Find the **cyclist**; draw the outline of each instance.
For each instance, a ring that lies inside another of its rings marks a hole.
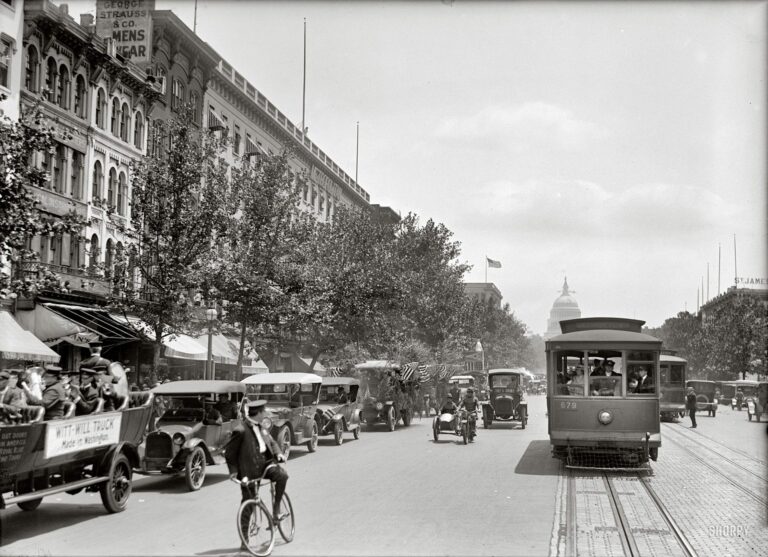
[[[470,428],[472,436],[476,436],[477,434],[475,424],[476,426],[476,419],[481,407],[479,400],[474,397],[474,388],[469,387],[464,398],[460,403],[459,408],[465,408],[468,412],[468,417],[470,424]]]
[[[277,444],[266,429],[262,425],[263,421],[269,421],[265,414],[266,400],[260,400],[242,405],[243,418],[243,425],[235,428],[225,451],[225,457],[230,474],[230,478],[240,480],[244,478],[259,479],[262,475],[275,483],[275,497],[273,509],[273,517],[276,523],[285,518],[279,512],[281,502],[287,485],[288,475],[282,467],[276,466],[270,468],[264,475],[264,470],[271,461],[285,462],[285,458]],[[241,485],[242,501],[255,498],[255,484]],[[248,523],[250,516],[243,516],[244,525]]]

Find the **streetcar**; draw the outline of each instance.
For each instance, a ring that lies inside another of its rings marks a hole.
[[[566,319],[560,322],[562,333],[546,341],[548,430],[553,456],[565,460],[567,467],[587,467],[632,468],[647,467],[649,459],[656,460],[661,443],[659,394],[661,340],[641,332],[643,320],[607,317]]]
[[[687,360],[677,356],[674,350],[664,350],[660,357],[660,411],[662,420],[671,420],[677,417],[685,417],[685,411]]]

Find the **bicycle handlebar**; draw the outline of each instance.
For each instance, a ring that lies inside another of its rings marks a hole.
[[[267,465],[259,478],[254,479],[250,479],[246,476],[239,480],[235,478],[230,478],[230,482],[231,481],[239,485],[244,486],[259,483],[264,480],[266,474],[270,469],[275,467],[279,467],[280,462],[272,462]]]

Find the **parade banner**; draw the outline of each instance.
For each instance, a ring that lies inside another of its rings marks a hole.
[[[50,458],[70,453],[118,443],[120,439],[122,413],[116,412],[62,420],[50,421],[46,423],[47,428],[45,439],[45,457]]]
[[[96,11],[96,32],[100,37],[112,39],[116,47],[116,53],[135,62],[150,62],[152,53],[151,42],[152,21],[151,14],[155,7],[155,0],[97,0]]]

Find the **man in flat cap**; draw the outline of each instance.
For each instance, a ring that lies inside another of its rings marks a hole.
[[[85,367],[81,367],[80,371],[87,381],[81,384],[80,391],[82,400],[77,409],[78,415],[90,414],[95,410],[100,399],[104,400],[103,411],[111,411],[115,410],[119,403],[116,399],[116,395],[110,380],[105,378],[104,371]]]
[[[41,398],[36,397],[25,381],[21,383],[28,400],[29,406],[43,406],[45,409],[45,420],[49,420],[62,418],[64,414],[65,404],[68,398],[63,385],[60,380],[60,375],[63,370],[60,366],[49,365],[45,367],[42,379],[45,386],[43,390]]]
[[[244,416],[243,425],[236,427],[228,444],[225,451],[225,457],[231,477],[240,480],[244,478],[253,479],[259,479],[272,459],[284,463],[285,459],[280,448],[265,428],[272,424],[265,414],[266,400],[261,400],[244,404],[243,412]],[[282,467],[276,466],[269,469],[264,477],[275,483],[275,499],[273,509],[273,517],[276,522],[285,517],[280,515],[279,509],[287,485],[288,475]],[[242,501],[254,498],[254,486],[242,487]],[[244,517],[242,527],[246,528],[250,517]]]

